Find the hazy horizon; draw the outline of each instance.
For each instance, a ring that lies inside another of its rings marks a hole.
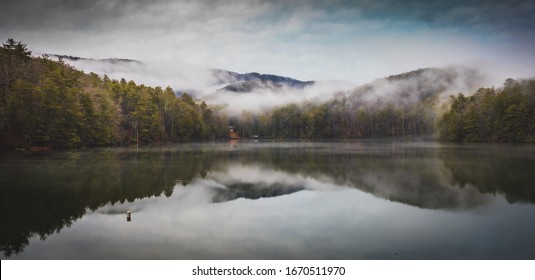
[[[4,1],[0,13],[0,39],[13,38],[26,44],[36,53],[54,53],[98,59],[105,58],[125,58],[139,60],[177,74],[213,68],[225,69],[242,73],[251,72],[270,73],[302,80],[345,80],[359,85],[378,78],[426,67],[443,67],[458,65],[480,68],[489,73],[494,82],[509,77],[526,79],[535,75],[535,57],[532,51],[535,47],[535,16],[535,2],[530,0],[507,1],[466,1],[456,4],[440,1],[345,1],[341,0],[321,1],[150,1],[72,1],[48,0],[35,2],[27,0]]]

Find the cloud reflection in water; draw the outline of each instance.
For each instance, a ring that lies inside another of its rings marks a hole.
[[[513,251],[517,244],[512,236],[496,234],[500,229],[493,228],[495,222],[523,216],[533,210],[533,206],[503,207],[508,205],[503,199],[485,195],[493,203],[483,207],[485,211],[460,213],[445,211],[426,210],[378,198],[348,186],[334,184],[331,179],[319,176],[325,180],[291,174],[257,165],[231,164],[223,171],[208,172],[205,179],[197,178],[186,186],[176,185],[172,197],[151,197],[113,206],[108,205],[84,217],[71,228],[49,238],[46,243],[37,243],[29,247],[25,255],[34,258],[81,258],[75,253],[84,249],[83,258],[241,259],[294,259],[415,258],[492,258],[495,252],[502,258],[512,255],[532,256],[534,253]],[[134,208],[133,223],[125,223],[123,217],[102,214],[123,211]],[[263,190],[277,187],[276,195],[257,196],[250,193],[267,194]],[[483,251],[475,241],[488,238]],[[369,183],[379,177],[362,179]],[[289,186],[302,186],[299,192]],[[459,198],[463,197],[464,189],[459,189]],[[51,245],[55,250],[44,250]],[[236,193],[249,194],[241,196]]]
[[[10,258],[113,259],[276,259],[443,258],[534,258],[534,245],[535,224],[527,222],[535,217],[534,197],[530,188],[533,159],[529,149],[518,147],[494,149],[478,146],[402,145],[374,143],[260,143],[252,144],[240,143],[230,148],[226,145],[181,146],[178,152],[147,149],[135,154],[117,150],[98,152],[79,152],[75,158],[64,158],[60,155],[45,162],[38,159],[21,161],[18,165],[3,165],[10,183],[3,186],[5,196],[25,198],[17,203],[2,205],[13,214],[5,221],[11,231],[2,232],[2,244],[16,249]],[[132,222],[126,223],[125,211],[132,211]],[[36,215],[26,209],[49,209]],[[47,240],[39,240],[43,231]],[[11,219],[11,217],[29,217],[25,219]]]

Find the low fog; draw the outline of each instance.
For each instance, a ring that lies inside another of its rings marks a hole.
[[[277,84],[269,82],[262,84],[248,92],[240,92],[228,91],[223,88],[238,81],[233,77],[214,73],[213,69],[203,69],[190,65],[170,65],[166,63],[148,63],[132,60],[108,59],[99,60],[89,59],[77,59],[61,58],[64,62],[87,73],[93,72],[98,74],[102,77],[106,74],[109,78],[119,80],[124,78],[128,81],[132,80],[137,83],[149,86],[172,87],[177,95],[187,93],[212,105],[221,105],[231,114],[240,113],[244,110],[254,112],[260,111],[289,103],[296,103],[306,101],[325,101],[333,97],[335,93],[356,88],[356,84],[345,81],[316,81],[311,85],[300,88],[296,88],[282,84]],[[50,59],[59,59],[52,55]],[[268,73],[276,75],[278,73]]]
[[[172,87],[177,92],[186,92],[202,96],[212,91],[212,87],[216,85],[217,79],[211,74],[211,70],[199,68],[192,65],[172,65],[168,63],[148,63],[135,60],[115,59],[104,59],[100,60],[80,58],[75,60],[67,58],[62,58],[64,62],[74,67],[87,73],[93,72],[102,76],[106,74],[109,78],[119,80],[124,78],[128,81],[132,80],[138,84],[144,84],[148,86]],[[50,59],[59,59],[55,56],[51,55]]]
[[[203,100],[210,104],[223,105],[229,114],[237,114],[243,111],[249,111],[254,113],[258,113],[279,106],[291,103],[314,102],[319,102],[326,101],[332,98],[338,93],[348,91],[356,86],[350,82],[338,81],[319,81],[311,85],[301,89],[284,86],[275,88],[273,87],[260,88],[246,93],[239,93],[228,91],[219,91],[203,97]]]
[[[378,103],[388,103],[409,104],[423,99],[427,96],[439,94],[439,100],[446,100],[449,95],[456,94],[460,92],[469,95],[481,87],[501,86],[505,78],[500,75],[494,75],[474,67],[460,66],[449,66],[441,68],[430,68],[420,69],[405,73],[392,73],[396,75],[385,77],[380,77],[363,85],[359,85],[345,81],[315,81],[302,87],[297,87],[282,83],[256,80],[247,81],[247,90],[240,92],[228,90],[227,85],[239,85],[241,81],[231,74],[238,74],[222,70],[204,69],[190,65],[162,63],[148,63],[132,60],[107,59],[103,60],[63,58],[63,61],[85,72],[92,72],[118,80],[122,78],[150,86],[172,87],[177,95],[187,93],[212,105],[217,105],[231,115],[239,114],[244,111],[259,113],[280,106],[291,103],[317,103],[327,101],[335,97],[345,96],[353,98],[353,102],[359,102],[371,104]]]
[[[452,94],[463,93],[466,95],[470,95],[476,90],[481,87],[486,87],[493,84],[491,76],[476,68],[463,66],[449,66],[442,68],[426,68],[378,79],[353,90],[350,95],[358,101],[365,103],[393,103],[406,105],[415,103],[428,98],[438,96],[439,100],[444,101]]]
[[[425,67],[442,67],[452,64],[465,64],[491,70],[501,76],[499,82],[507,78],[526,78],[535,74],[535,33],[534,0],[490,1],[407,1],[402,4],[393,0],[270,1],[254,0],[243,1],[183,0],[145,1],[136,0],[72,1],[67,5],[64,0],[3,0],[0,12],[0,39],[4,41],[9,38],[24,42],[35,52],[65,54],[91,58],[121,57],[143,61],[151,71],[131,77],[148,84],[169,85],[178,90],[195,89],[210,83],[196,73],[211,68],[220,68],[242,73],[255,71],[293,77],[302,80],[345,80],[359,84],[365,84],[377,78]]]

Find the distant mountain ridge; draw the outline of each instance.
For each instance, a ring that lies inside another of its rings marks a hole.
[[[221,69],[212,69],[212,73],[218,84],[230,84],[218,90],[219,91],[227,91],[244,93],[245,92],[251,92],[260,89],[267,89],[278,90],[286,87],[300,89],[313,85],[315,81],[303,81],[287,77],[270,74],[262,74],[255,72],[241,74],[239,73]]]
[[[367,102],[375,100],[381,103],[392,101],[400,102],[406,104],[429,98],[446,93],[450,94],[456,91],[467,91],[482,81],[482,76],[475,68],[465,67],[423,68],[377,79],[359,86],[349,87],[329,87],[325,81],[304,81],[289,77],[272,74],[264,74],[256,72],[240,73],[222,69],[209,69],[199,74],[205,75],[203,84],[186,85],[178,82],[181,78],[187,81],[200,77],[195,71],[183,73],[172,73],[167,77],[164,73],[158,72],[159,67],[147,68],[151,66],[137,60],[120,58],[94,59],[68,55],[48,54],[49,57],[72,62],[82,70],[104,74],[117,78],[122,76],[129,80],[143,81],[143,77],[154,80],[166,77],[164,84],[174,84],[173,88],[178,93],[187,92],[194,95],[202,96],[238,93],[282,93],[289,92],[298,93],[317,85],[324,88],[324,93],[339,92],[344,92],[356,103]]]
[[[227,91],[225,92],[247,93],[255,91],[281,91],[285,89],[302,89],[309,86],[314,85],[315,81],[303,81],[288,77],[270,74],[263,74],[255,72],[245,73],[239,73],[222,69],[209,69],[208,72],[211,77],[212,83],[211,88],[216,92]],[[71,62],[81,70],[111,75],[110,70],[122,73],[127,73],[132,70],[143,71],[142,67],[144,63],[138,60],[121,58],[117,58],[95,59],[69,55],[55,54],[44,54],[48,57]],[[185,92],[195,93],[203,89],[185,87],[176,89],[179,92]],[[110,65],[114,68],[107,68],[106,64]],[[127,79],[131,79],[135,77],[124,77]],[[131,68],[134,64],[137,68]]]
[[[372,101],[375,103],[385,103],[408,104],[450,95],[459,92],[469,92],[474,90],[484,82],[484,75],[475,68],[460,66],[450,66],[452,67],[435,68],[422,68],[378,79],[355,88],[349,94],[351,100],[355,103],[364,103]]]

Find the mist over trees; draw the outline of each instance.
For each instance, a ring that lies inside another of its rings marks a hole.
[[[461,75],[464,83],[477,82],[478,76],[469,70],[459,73],[437,69],[422,69],[390,77],[348,92],[340,92],[328,101],[292,103],[260,112],[244,111],[240,114],[227,116],[221,106],[211,106],[186,94],[177,96],[172,88],[150,87],[123,79],[119,80],[80,71],[60,61],[53,61],[45,57],[33,57],[25,44],[9,38],[0,49],[0,147],[6,149],[38,147],[69,148],[120,145],[216,140],[228,138],[228,127],[233,126],[243,138],[257,136],[270,139],[294,139],[313,140],[338,139],[391,138],[407,139],[422,138],[456,142],[535,142],[535,80],[507,80],[502,89],[482,88],[469,97],[461,93],[451,97],[446,105],[442,95],[447,87],[446,83],[455,83]]]
[[[327,102],[319,104],[310,103],[302,104],[290,104],[275,108],[265,114],[257,115],[250,112],[245,112],[235,121],[244,136],[258,134],[264,137],[279,139],[307,139],[311,140],[332,139],[353,139],[391,137],[432,137],[433,129],[433,111],[437,99],[423,100],[415,104],[397,105],[392,103],[378,104],[371,104],[367,103],[357,104],[353,102],[350,97],[340,95]]]
[[[518,80],[508,79],[502,89],[488,88],[481,88],[468,97],[461,93],[456,96],[452,95],[446,104],[441,100],[440,89],[418,96],[414,100],[405,102],[401,99],[391,97],[378,99],[371,101],[363,101],[363,94],[358,90],[349,95],[340,94],[329,101],[321,103],[290,104],[275,108],[263,114],[254,114],[250,112],[243,112],[240,117],[231,120],[237,125],[244,136],[261,135],[268,138],[283,139],[307,139],[311,140],[336,139],[392,138],[401,139],[432,139],[451,142],[481,142],[508,143],[535,142],[535,80]]]
[[[225,118],[218,118],[215,112],[204,103],[197,103],[187,93],[177,98],[171,88],[149,87],[124,80],[111,80],[105,76],[102,78],[93,73],[87,74],[77,70],[64,63],[50,60],[45,57],[33,58],[25,45],[10,39],[0,49],[0,63],[1,67],[0,84],[0,146],[6,148],[45,147],[68,148],[162,142],[196,141],[224,137],[227,131]]]

